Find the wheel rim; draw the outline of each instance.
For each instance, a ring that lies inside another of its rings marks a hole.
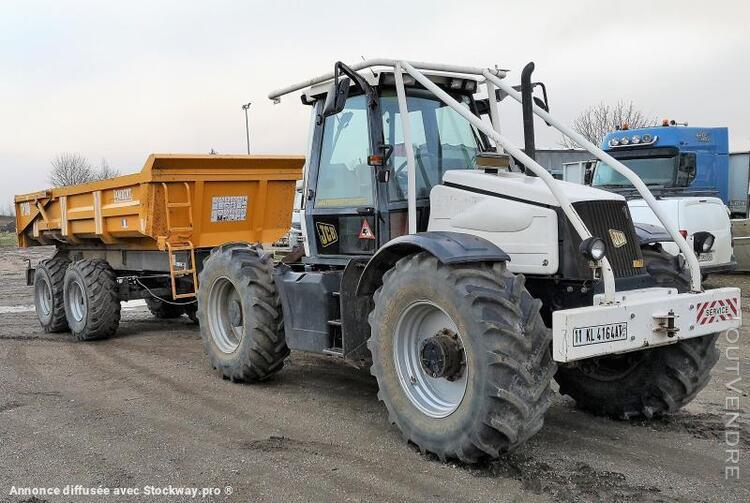
[[[49,316],[53,308],[53,296],[50,284],[45,277],[38,285],[35,290],[36,300],[36,304],[44,316]]]
[[[68,302],[70,311],[75,321],[80,322],[85,318],[86,314],[85,296],[82,287],[76,280],[70,283],[68,290]]]
[[[213,282],[209,291],[207,311],[209,329],[212,339],[221,352],[228,354],[233,353],[239,346],[244,328],[242,301],[233,283],[227,277],[220,277]]]
[[[463,342],[455,324],[445,311],[430,301],[418,301],[407,307],[400,316],[394,336],[394,362],[400,383],[406,395],[414,406],[429,417],[442,418],[449,416],[459,407],[466,393],[468,378],[468,365],[463,365],[460,375],[445,377],[434,377],[429,374],[422,362],[423,350],[426,344],[438,334],[452,333],[463,353]]]

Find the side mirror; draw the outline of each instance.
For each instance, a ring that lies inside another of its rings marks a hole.
[[[689,186],[696,177],[696,163],[695,154],[689,153],[681,153],[679,160],[677,186]]]
[[[537,106],[541,108],[547,112],[549,112],[549,108],[547,102],[544,100],[540,98],[535,96],[536,97],[533,97],[534,102]]]
[[[350,81],[349,77],[343,77],[333,82],[327,94],[322,113],[324,117],[326,117],[337,114],[343,110],[349,93]]]

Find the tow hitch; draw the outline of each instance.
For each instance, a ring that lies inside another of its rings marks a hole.
[[[667,314],[656,314],[652,316],[656,322],[656,326],[654,329],[654,333],[658,335],[665,335],[670,338],[674,337],[680,329],[676,326],[675,322],[678,317],[671,308]]]

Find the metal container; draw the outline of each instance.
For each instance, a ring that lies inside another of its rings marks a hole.
[[[171,246],[188,246],[192,248],[209,248],[228,242],[272,243],[289,231],[295,192],[295,182],[301,178],[304,156],[196,155],[151,154],[140,173],[80,185],[56,188],[15,197],[18,240],[20,247],[55,244],[71,248],[97,246],[113,249],[144,250],[165,250]]]

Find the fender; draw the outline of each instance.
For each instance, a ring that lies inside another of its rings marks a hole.
[[[442,264],[456,264],[476,262],[505,262],[510,261],[510,256],[496,245],[483,238],[468,234],[448,231],[430,231],[421,233],[404,235],[392,240],[378,250],[368,263],[359,280],[356,291],[356,296],[371,295],[381,283],[383,274],[404,256],[425,251],[436,257]]]
[[[672,238],[663,227],[650,224],[638,223],[634,223],[635,230],[641,246],[661,242],[673,242]]]

